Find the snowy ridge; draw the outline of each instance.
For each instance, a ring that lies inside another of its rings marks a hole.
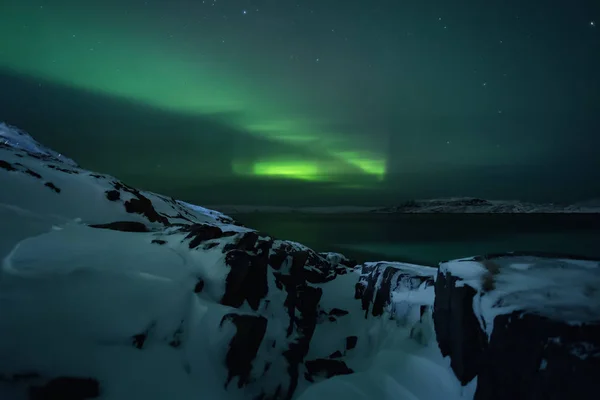
[[[487,200],[469,197],[458,198],[415,200],[403,203],[397,206],[387,207],[364,207],[354,206],[322,207],[282,207],[260,206],[228,205],[218,205],[210,207],[230,214],[253,213],[294,213],[337,214],[370,213],[379,213],[383,214],[394,213],[421,214],[442,213],[500,214],[543,213],[600,213],[600,208],[597,201],[583,202],[565,206],[554,204],[538,204],[515,201],[495,200]]]
[[[57,152],[42,145],[34,139],[27,133],[7,124],[0,122],[0,143],[15,148],[19,148],[27,151],[31,154],[36,154],[40,156],[47,156],[63,163],[77,167],[77,164],[72,160]]]

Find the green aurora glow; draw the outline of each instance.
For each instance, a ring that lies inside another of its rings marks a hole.
[[[241,131],[269,140],[285,143],[294,147],[307,148],[321,156],[314,159],[285,158],[248,160],[244,159],[234,161],[232,171],[239,175],[273,176],[283,178],[317,181],[344,182],[349,188],[346,176],[366,175],[380,181],[385,175],[386,159],[376,151],[366,148],[363,142],[351,141],[344,132],[331,132],[326,121],[313,120],[296,113],[294,108],[280,99],[285,98],[278,90],[258,86],[250,75],[244,73],[244,66],[224,62],[209,56],[191,56],[166,38],[149,35],[151,27],[140,28],[140,23],[113,17],[110,24],[94,10],[61,9],[45,10],[16,1],[2,11],[5,23],[0,25],[0,37],[9,38],[0,42],[0,68],[74,88],[137,102],[160,109],[184,114],[197,115],[230,114],[235,116],[227,121]]]

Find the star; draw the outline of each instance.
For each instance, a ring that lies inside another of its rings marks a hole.
[[[247,14],[247,10],[243,10],[242,13],[242,14],[246,15]]]
[[[591,27],[595,27],[596,25],[595,21],[590,21],[590,23],[589,23]]]

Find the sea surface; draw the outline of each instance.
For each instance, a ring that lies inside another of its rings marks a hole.
[[[368,213],[354,214],[309,214],[293,213],[251,213],[230,215],[246,226],[268,233],[276,238],[297,241],[319,251],[338,251],[358,261],[401,261],[435,265],[442,261],[482,254],[511,251],[537,251],[594,257],[600,260],[600,214],[372,214]]]

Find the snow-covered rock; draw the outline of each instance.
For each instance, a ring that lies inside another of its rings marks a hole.
[[[390,354],[406,353],[407,360],[423,348],[433,353],[436,363],[415,355],[414,362],[424,366],[434,363],[446,381],[457,390],[458,385],[429,335],[419,335],[420,343],[412,337],[413,325],[402,322],[414,316],[432,332],[431,317],[424,318],[417,303],[432,304],[431,268],[390,263],[390,268],[404,271],[369,286],[378,310],[366,319],[363,307],[368,298],[355,299],[355,283],[367,281],[380,266],[359,265],[338,253],[317,253],[298,243],[278,239],[240,225],[222,213],[128,186],[114,177],[81,169],[75,162],[39,144],[25,133],[3,125],[0,147],[0,259],[0,399],[85,399],[195,399],[200,397],[226,399],[292,399],[312,385],[318,389],[327,378],[355,373],[364,375],[391,363]],[[399,376],[396,385],[408,393],[419,393],[412,383]],[[411,275],[420,282],[424,273],[427,285],[412,285]],[[390,296],[384,307],[378,297],[384,291]],[[400,319],[401,304],[408,305]],[[410,299],[411,292],[419,293],[416,299]]]
[[[436,335],[442,354],[451,358],[451,366],[463,385],[477,378],[476,399],[503,399],[528,398],[561,399],[565,398],[592,399],[600,392],[600,343],[600,262],[559,255],[515,253],[507,253],[457,260],[441,264],[435,286],[434,316]]]
[[[468,400],[477,389],[477,398],[523,398],[522,394],[552,398],[553,393],[581,399],[589,388],[599,391],[590,377],[598,372],[598,262],[538,257],[490,257],[498,266],[489,280],[490,266],[482,257],[445,263],[440,269],[396,262],[356,263],[337,253],[317,253],[303,245],[245,227],[220,212],[128,186],[116,178],[82,169],[72,160],[41,145],[24,132],[0,124],[0,399],[91,399],[114,400],[131,399],[320,400],[334,395],[352,399]],[[518,382],[514,370],[527,378]]]

